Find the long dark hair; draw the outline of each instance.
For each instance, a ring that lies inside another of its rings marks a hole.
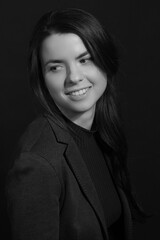
[[[127,146],[120,122],[119,115],[117,109],[115,85],[115,79],[119,66],[119,61],[117,49],[111,35],[104,29],[96,18],[90,14],[82,10],[73,8],[54,12],[55,11],[51,11],[42,16],[34,29],[30,43],[29,50],[28,66],[30,75],[30,83],[36,96],[37,96],[42,106],[48,113],[53,115],[55,120],[58,124],[61,122],[60,115],[60,111],[58,110],[45,85],[43,77],[40,59],[40,50],[42,42],[44,39],[54,33],[74,33],[80,37],[90,54],[94,62],[101,70],[107,74],[107,88],[96,104],[96,111],[95,120],[97,127],[97,136],[105,152],[106,151],[110,158],[114,176],[117,183],[125,192],[132,208],[136,211],[136,215],[143,216],[143,212],[137,204],[133,195],[131,187],[127,164]]]

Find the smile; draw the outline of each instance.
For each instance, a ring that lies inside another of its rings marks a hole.
[[[89,87],[83,89],[76,91],[75,91],[68,93],[68,95],[77,96],[84,95],[89,89]]]

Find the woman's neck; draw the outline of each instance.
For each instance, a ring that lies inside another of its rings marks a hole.
[[[88,114],[82,114],[82,115],[78,117],[74,117],[73,119],[70,119],[71,121],[80,126],[88,130],[89,130],[91,129],[94,118],[94,115],[90,116],[85,116]]]
[[[84,113],[73,114],[71,115],[63,113],[69,120],[78,125],[88,130],[90,130],[91,129],[95,114],[95,109],[92,108],[91,111],[83,112]]]

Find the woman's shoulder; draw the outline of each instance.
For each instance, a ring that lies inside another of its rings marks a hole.
[[[62,150],[63,146],[59,146],[56,142],[56,138],[54,132],[54,128],[55,127],[51,128],[47,120],[44,116],[40,116],[31,122],[22,136],[14,153],[11,160],[10,165],[7,172],[6,183],[6,191],[17,195],[21,194],[19,188],[25,189],[26,187],[31,189],[36,186],[36,189],[40,188],[40,181],[51,185],[51,180],[54,183],[52,187],[56,187],[56,194],[59,194],[60,185],[63,184],[62,168],[63,162],[63,156],[60,150]],[[57,149],[59,154],[60,155],[56,155]],[[43,182],[42,179],[46,180]]]
[[[26,152],[43,156],[45,156],[53,154],[58,151],[59,145],[57,141],[56,134],[60,129],[58,127],[53,121],[52,126],[52,128],[48,120],[45,116],[39,116],[30,123],[22,136],[19,141],[18,146],[19,152]]]
[[[35,172],[39,169],[43,171],[44,174],[48,173],[49,175],[53,172],[57,175],[61,182],[63,178],[62,174],[62,170],[65,163],[63,154],[66,148],[66,144],[59,143],[56,135],[60,129],[53,121],[52,126],[48,120],[45,116],[40,116],[31,122],[22,136],[19,142],[12,159],[8,171],[10,174],[19,172],[28,174],[27,173],[29,169]],[[64,132],[61,130],[60,134]]]
[[[47,135],[49,138],[50,134],[48,134],[52,131],[50,130],[49,125],[46,118],[44,116],[40,116],[30,122],[28,125],[26,129],[21,137],[19,142],[19,146],[20,146],[22,151],[31,151],[36,144],[43,138],[44,139]]]

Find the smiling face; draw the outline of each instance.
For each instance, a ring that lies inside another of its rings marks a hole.
[[[42,42],[41,51],[41,59],[43,75],[45,83],[50,94],[52,98],[57,106],[65,116],[72,120],[85,114],[89,114],[90,116],[94,116],[95,112],[95,108],[97,100],[101,97],[106,88],[107,84],[107,78],[106,74],[101,71],[93,62],[90,54],[87,50],[83,42],[79,36],[75,34],[71,33],[63,34],[53,33]]]

